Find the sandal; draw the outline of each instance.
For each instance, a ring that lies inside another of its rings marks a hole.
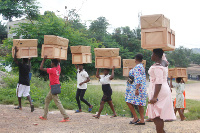
[[[138,120],[134,122],[132,121],[131,120],[129,124],[134,124],[140,121],[139,118]]]
[[[67,118],[60,121],[61,122],[69,122],[70,121],[69,118]]]
[[[13,108],[16,109],[22,110],[22,108],[18,106],[18,107]]]
[[[93,115],[93,117],[96,117],[94,118],[99,119],[100,117],[101,116]]]
[[[149,118],[149,119],[146,120],[146,122],[153,122],[153,120]]]
[[[140,123],[140,122],[141,121],[137,122],[133,125],[145,125],[145,121],[144,123]]]
[[[109,118],[112,118],[117,117],[117,115],[114,115]]]
[[[43,120],[47,120],[47,118],[45,118],[42,116],[40,116],[39,119]]]
[[[35,111],[34,110],[34,105],[31,105],[31,112]]]

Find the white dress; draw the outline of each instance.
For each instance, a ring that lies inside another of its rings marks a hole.
[[[176,90],[176,106],[175,104],[176,108],[184,108],[184,97],[183,93],[185,89],[185,87],[184,83],[176,83],[174,87]]]

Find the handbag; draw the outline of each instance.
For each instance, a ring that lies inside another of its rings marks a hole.
[[[51,93],[54,95],[62,93],[61,92],[61,85],[59,84],[55,84],[57,85],[51,85]]]
[[[134,77],[133,76],[129,76],[127,82],[127,83],[132,84],[134,81]]]

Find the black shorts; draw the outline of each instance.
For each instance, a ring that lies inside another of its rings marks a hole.
[[[107,85],[102,85],[102,89],[104,94],[101,100],[105,102],[112,101],[111,94],[112,96],[112,90],[110,86],[110,84],[105,84]]]

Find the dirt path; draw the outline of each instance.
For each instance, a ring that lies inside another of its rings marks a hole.
[[[67,111],[70,116],[70,122],[64,123],[57,122],[63,118],[58,111],[51,111],[48,116],[48,120],[46,121],[38,119],[39,116],[42,115],[43,111],[42,109],[37,109],[32,113],[30,112],[30,108],[24,107],[22,111],[18,110],[14,110],[12,105],[0,105],[0,133],[56,133],[54,132],[61,133],[117,133],[155,133],[155,128],[153,123],[148,123],[144,126],[136,126],[128,124],[131,118],[125,118],[121,117],[113,118],[112,119],[108,116],[103,116],[99,119],[92,118],[92,114],[88,113],[83,113],[75,114],[74,111],[69,110]],[[196,121],[177,121],[165,123],[165,129],[167,133],[199,133],[200,125],[200,120]],[[38,125],[34,125],[35,122]]]

